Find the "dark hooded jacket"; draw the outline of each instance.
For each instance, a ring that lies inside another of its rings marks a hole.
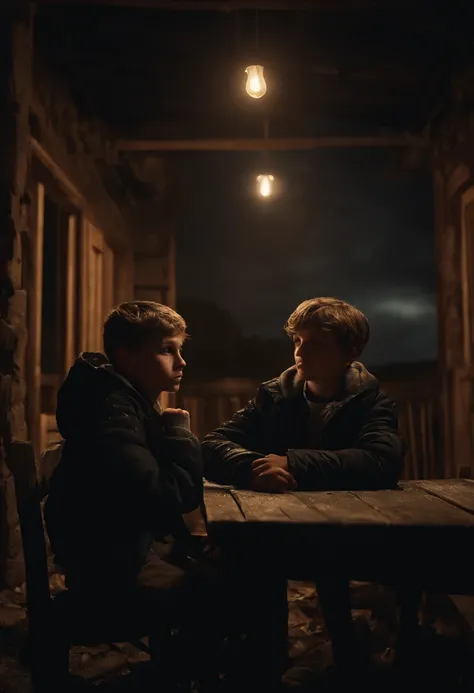
[[[381,489],[395,487],[401,472],[405,446],[399,435],[395,406],[380,389],[377,379],[360,363],[354,362],[345,374],[344,395],[337,401],[331,402],[322,410],[322,428],[312,446],[308,444],[309,421],[310,411],[304,392],[304,382],[297,375],[296,367],[290,368],[279,377],[262,384],[259,388],[256,397],[228,421],[204,438],[202,444],[205,478],[215,482],[249,489],[251,481],[251,466],[253,461],[268,454],[287,455],[289,470],[297,482],[299,490],[322,490]]]
[[[48,533],[57,562],[68,571],[92,572],[113,575],[114,579],[132,577],[139,571],[153,539],[159,539],[169,534],[184,535],[186,531],[181,515],[194,509],[202,503],[202,469],[199,441],[184,427],[165,428],[159,411],[116,371],[102,354],[83,353],[71,368],[58,394],[57,415],[58,428],[64,442],[60,461],[52,475],[45,510],[45,517]]]

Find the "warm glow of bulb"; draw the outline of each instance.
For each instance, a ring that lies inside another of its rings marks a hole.
[[[251,65],[246,68],[247,77],[246,88],[247,94],[253,98],[261,98],[266,94],[267,88],[263,72],[264,70],[263,66],[259,65]]]
[[[273,192],[273,186],[274,178],[272,175],[262,174],[257,177],[258,189],[259,193],[262,197],[267,198],[271,196]]]

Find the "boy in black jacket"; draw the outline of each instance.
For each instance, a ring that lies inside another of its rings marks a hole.
[[[380,389],[378,381],[357,361],[369,339],[369,322],[360,311],[346,302],[332,298],[315,298],[301,303],[288,319],[285,329],[294,344],[295,365],[275,379],[261,385],[254,400],[203,440],[204,473],[206,478],[221,484],[230,484],[263,492],[284,492],[288,490],[326,490],[381,489],[395,486],[402,468],[404,445],[399,435],[395,406]],[[353,662],[355,653],[348,580],[331,578],[318,580],[318,593],[332,642],[335,662],[343,667]]]
[[[241,594],[243,614],[247,603],[251,609],[251,590],[242,585],[236,595],[231,594],[231,580],[218,578],[215,562],[207,558],[206,539],[191,537],[188,518],[203,515],[203,478],[200,443],[190,431],[189,413],[169,408],[161,412],[157,399],[161,392],[175,392],[179,389],[185,365],[181,352],[187,327],[181,316],[167,306],[143,301],[122,304],[113,309],[104,323],[104,354],[82,353],[71,369],[58,394],[57,423],[64,442],[60,462],[53,473],[45,509],[45,520],[56,562],[65,570],[67,588],[86,604],[96,604],[98,613],[110,602],[110,614],[120,619],[124,604],[136,604],[158,634],[169,625],[194,629],[193,653],[200,662],[204,651],[212,652],[211,638],[219,640],[218,627],[227,628],[218,618],[225,619]],[[169,674],[173,676],[187,668],[190,649]],[[170,668],[174,667],[167,657],[160,657]],[[131,606],[132,617],[138,608]]]
[[[147,564],[158,562],[150,549],[153,540],[163,541],[167,536],[188,538],[183,516],[199,507],[203,498],[202,469],[199,443],[189,430],[189,414],[180,410],[160,410],[157,400],[161,392],[175,392],[179,389],[185,363],[181,355],[185,334],[185,321],[170,308],[149,302],[123,303],[110,313],[104,324],[104,344],[106,356],[96,353],[82,353],[70,370],[59,392],[56,415],[59,430],[64,441],[60,462],[52,475],[45,513],[48,532],[57,563],[64,568],[70,589],[87,590],[104,586],[126,589],[136,582],[146,582]]]

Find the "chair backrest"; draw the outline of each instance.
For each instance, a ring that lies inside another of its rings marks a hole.
[[[26,574],[27,608],[31,627],[31,620],[37,615],[46,613],[51,605],[46,540],[42,514],[41,503],[47,494],[47,481],[38,482],[33,445],[29,442],[15,441],[11,443],[11,451],[8,464],[14,478],[16,497],[22,540]]]

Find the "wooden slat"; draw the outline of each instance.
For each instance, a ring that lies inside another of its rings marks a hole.
[[[386,517],[393,526],[411,526],[415,527],[438,526],[474,526],[474,517],[462,510],[424,491],[415,484],[404,484],[400,490],[371,491],[358,491],[353,494]]]
[[[435,408],[433,400],[428,400],[426,404],[427,409],[428,445],[429,471],[428,478],[434,478],[439,476],[439,471],[437,467],[437,460],[435,440]]]
[[[115,279],[114,254],[110,247],[104,242],[104,252],[103,265],[104,263],[103,272],[104,276],[103,287],[104,285],[103,294],[103,321],[115,304]]]
[[[294,495],[301,501],[313,509],[324,515],[330,522],[342,525],[351,524],[387,525],[389,522],[385,516],[381,515],[379,511],[371,507],[351,492],[347,491],[339,491],[337,492],[319,492],[315,493],[297,492]]]
[[[79,328],[79,351],[88,351],[89,329],[89,324],[90,316],[88,295],[90,290],[89,285],[89,279],[90,265],[89,260],[90,254],[89,250],[90,244],[90,222],[82,216],[80,234],[80,283],[81,291],[80,295],[79,314],[80,325]]]
[[[77,267],[77,215],[70,215],[68,220],[67,239],[67,260],[66,293],[65,358],[64,369],[66,373],[72,365],[76,356],[76,346],[77,342],[76,335],[77,314],[76,313],[77,291],[77,279],[76,275]]]
[[[32,274],[28,299],[28,350],[27,354],[28,364],[28,382],[29,428],[35,452],[39,454],[41,446],[41,424],[40,420],[41,408],[41,362],[43,270],[44,226],[44,216],[45,190],[43,184],[37,183],[33,192],[32,227]]]
[[[326,516],[314,508],[310,507],[301,501],[294,494],[271,494],[248,491],[233,491],[231,493],[238,503],[247,521],[267,523],[282,523],[327,524]]]
[[[418,479],[420,475],[419,474],[417,462],[418,456],[418,447],[416,443],[415,425],[414,420],[413,405],[412,401],[408,401],[406,407],[407,412],[408,434],[409,438],[408,443],[410,450],[410,455],[412,466],[411,470],[412,474],[412,478]]]
[[[416,485],[431,494],[461,509],[474,514],[474,481],[465,479],[444,479],[433,481],[420,481]]]
[[[238,505],[232,495],[229,491],[211,487],[205,488],[205,502],[208,524],[227,522],[243,522],[244,518],[240,510]]]
[[[222,423],[230,418],[230,414],[228,405],[229,403],[228,398],[224,397],[217,397],[217,416],[218,420]]]
[[[408,443],[407,424],[405,407],[398,403],[398,426],[399,432],[403,439]],[[402,478],[405,479],[411,478],[411,472],[410,474],[411,464],[411,452],[410,447],[408,444],[406,451],[402,473]]]
[[[104,307],[104,247],[105,243],[102,232],[89,221],[85,219],[83,229],[83,289],[85,293],[82,298],[83,308],[88,312],[84,317],[83,329],[86,336],[81,349],[92,351],[102,351],[102,330]]]
[[[419,431],[421,440],[422,458],[422,474],[420,475],[422,479],[429,478],[429,463],[428,440],[427,433],[428,429],[427,414],[427,402],[422,401],[419,408],[420,412]]]
[[[118,7],[145,8],[152,8],[157,10],[190,12],[203,11],[227,12],[247,10],[278,11],[297,11],[334,10],[334,0],[82,0],[81,4],[74,0],[38,0],[38,5],[76,4],[89,5],[105,5]],[[369,0],[337,0],[337,11],[370,8],[374,8],[374,3]],[[412,5],[407,5],[406,0],[398,0],[397,5],[393,1],[389,3],[384,3],[385,8],[392,6],[398,10],[402,7],[406,9],[411,9]]]
[[[102,337],[103,315],[103,301],[104,287],[103,282],[104,278],[103,274],[104,266],[104,255],[102,251],[96,251],[96,274],[95,280],[96,290],[95,320],[94,324],[93,343],[94,351],[103,351]],[[94,247],[93,252],[95,251]]]

